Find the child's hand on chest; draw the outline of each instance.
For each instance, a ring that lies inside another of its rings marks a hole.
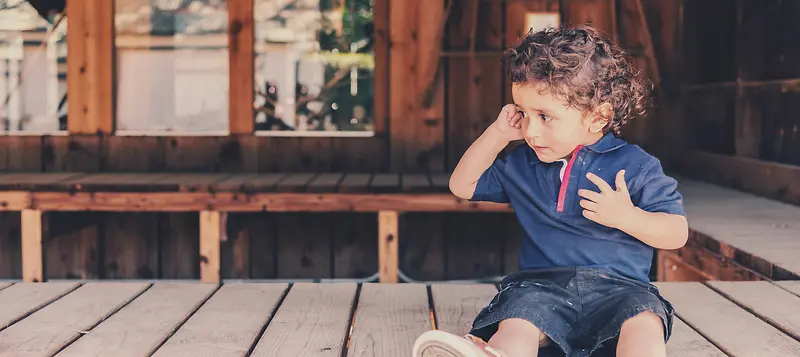
[[[613,228],[619,228],[625,225],[626,220],[630,219],[635,210],[625,180],[625,170],[620,170],[616,175],[615,183],[616,189],[612,188],[611,185],[598,176],[592,173],[587,173],[587,178],[596,185],[599,191],[580,189],[577,194],[584,199],[580,199],[580,205],[583,209],[583,216],[597,223]]]

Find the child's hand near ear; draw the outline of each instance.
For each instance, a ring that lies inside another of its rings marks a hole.
[[[510,142],[511,141],[519,140],[523,139],[521,128],[521,122],[523,115],[514,104],[508,104],[503,107],[496,120],[491,126],[494,129],[500,133],[503,138]]]

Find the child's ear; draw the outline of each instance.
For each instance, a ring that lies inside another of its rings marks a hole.
[[[612,105],[606,102],[597,107],[593,114],[592,121],[590,125],[590,130],[594,133],[598,133],[602,131],[613,118],[614,113]]]

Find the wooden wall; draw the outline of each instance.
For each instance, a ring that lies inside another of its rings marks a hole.
[[[386,46],[382,51],[388,65],[380,71],[389,83],[376,91],[376,102],[384,103],[385,128],[371,138],[313,138],[257,137],[246,133],[223,137],[134,137],[107,135],[109,119],[102,117],[106,105],[96,111],[79,109],[98,105],[88,99],[70,99],[71,118],[89,116],[96,126],[69,125],[84,134],[65,136],[0,137],[0,170],[48,172],[297,172],[450,171],[465,149],[495,118],[503,104],[510,102],[510,90],[500,67],[501,51],[526,32],[523,17],[526,11],[560,11],[563,23],[590,23],[615,36],[626,32],[631,42],[642,19],[617,16],[634,10],[631,0],[515,0],[499,1],[469,0],[391,0],[376,8],[377,35]],[[102,213],[48,213],[45,236],[45,276],[52,278],[198,278],[197,213]],[[375,214],[347,213],[325,214],[230,214],[226,240],[223,244],[222,278],[299,278],[366,277],[377,271],[377,218]],[[471,278],[504,274],[514,269],[521,230],[512,214],[425,214],[405,214],[400,221],[400,268],[415,279]],[[19,278],[19,213],[1,213],[0,222],[0,278]],[[104,47],[75,45],[70,36],[70,55],[85,65],[76,69],[105,71],[104,62],[91,60]],[[107,45],[108,39],[97,32],[109,26],[105,23],[83,30]],[[99,80],[70,74],[69,78],[90,87]],[[648,19],[659,19],[661,8],[648,4]],[[670,38],[670,32],[656,30],[653,35]],[[663,26],[673,26],[674,18],[662,18]],[[723,139],[708,146],[726,149]],[[674,46],[657,47],[655,51],[674,51]],[[720,115],[704,118],[708,125]],[[231,116],[247,116],[233,109]],[[243,61],[234,52],[231,61]],[[101,0],[93,10],[105,6]]]
[[[687,150],[672,158],[672,167],[685,175],[750,192],[789,203],[800,204],[800,104],[800,26],[795,18],[800,8],[800,2],[773,0],[754,1],[740,0],[735,1],[710,0],[706,1],[685,1],[683,14],[684,48],[681,95],[683,107],[681,139],[685,142]]]

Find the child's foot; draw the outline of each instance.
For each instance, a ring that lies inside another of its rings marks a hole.
[[[413,352],[413,357],[503,357],[500,353],[492,348],[482,340],[472,336],[462,337],[439,330],[430,330],[420,335],[417,339],[414,345]]]

